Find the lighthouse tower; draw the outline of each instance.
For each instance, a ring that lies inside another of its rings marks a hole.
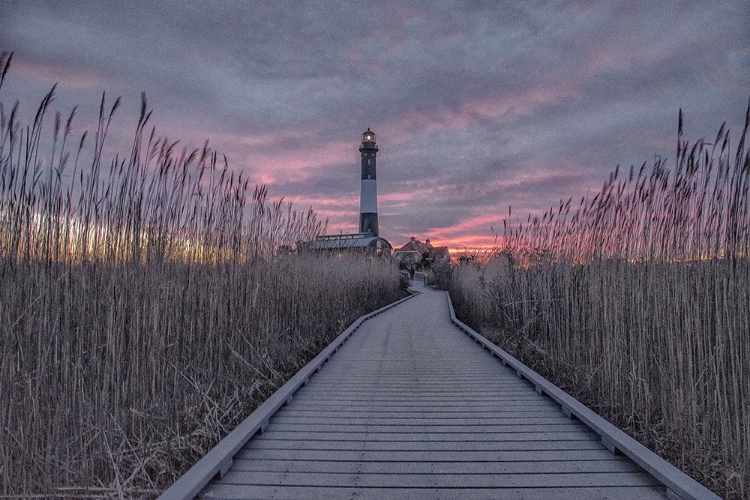
[[[376,167],[376,156],[378,149],[376,142],[375,134],[369,128],[362,135],[362,142],[359,150],[361,154],[361,186],[360,209],[360,218],[359,229],[360,233],[369,233],[376,237],[379,236],[377,202]]]
[[[315,251],[334,251],[339,253],[343,251],[364,252],[370,254],[390,256],[393,250],[392,244],[379,236],[376,177],[376,155],[378,151],[375,135],[369,128],[362,135],[362,142],[359,150],[361,154],[361,186],[359,232],[351,234],[325,235],[316,236],[314,241],[303,243],[303,247]]]

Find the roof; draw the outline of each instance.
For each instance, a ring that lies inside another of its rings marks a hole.
[[[410,253],[415,253],[421,256],[426,253],[435,259],[449,260],[450,256],[448,247],[434,247],[429,243],[429,239],[424,243],[412,237],[410,241],[394,252],[394,256],[397,256]]]
[[[355,249],[376,248],[388,250],[392,249],[391,244],[386,240],[382,238],[373,236],[368,233],[356,233],[354,234],[347,234],[327,236],[321,236],[310,242],[308,248],[316,250],[341,249]]]
[[[415,252],[420,254],[427,250],[426,249],[422,250],[423,244],[417,241],[415,242],[410,242],[404,245],[400,248],[395,251],[401,253]]]

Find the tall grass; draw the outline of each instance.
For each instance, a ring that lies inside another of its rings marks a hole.
[[[661,454],[717,492],[732,498],[746,498],[750,493],[750,217],[748,191],[750,184],[750,154],[744,146],[750,117],[750,107],[736,148],[731,150],[729,131],[722,126],[713,144],[700,140],[692,145],[684,140],[680,113],[676,163],[671,171],[661,158],[650,168],[631,169],[623,178],[617,169],[593,198],[583,198],[576,209],[570,200],[525,223],[505,224],[496,252],[488,263],[456,267],[442,274],[442,284],[450,290],[459,316]]]
[[[397,269],[386,259],[294,253],[296,242],[310,240],[325,230],[313,211],[296,211],[289,204],[268,201],[266,187],[253,188],[210,148],[178,151],[177,144],[148,131],[150,114],[144,97],[131,151],[106,161],[106,136],[120,100],[110,104],[102,95],[99,118],[94,134],[72,139],[75,110],[64,118],[56,112],[51,130],[46,126],[55,89],[43,99],[31,125],[23,125],[17,107],[0,107],[0,495],[55,497],[152,497],[171,482],[369,306],[381,306],[401,296]],[[12,56],[0,56],[0,95]]]

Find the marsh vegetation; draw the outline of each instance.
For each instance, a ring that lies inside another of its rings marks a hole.
[[[92,133],[73,138],[75,113],[50,115],[54,89],[43,99],[31,124],[20,123],[18,105],[0,107],[0,496],[77,497],[152,497],[168,485],[359,315],[402,297],[397,268],[387,259],[295,253],[295,243],[312,239],[326,228],[313,211],[296,211],[287,203],[269,201],[266,187],[252,187],[209,147],[186,151],[149,129],[150,114],[144,97],[130,152],[107,159],[106,135],[119,104],[102,98],[98,123]],[[0,59],[0,98],[11,57],[4,53]]]
[[[512,223],[510,210],[496,250],[482,263],[470,263],[438,273],[439,284],[449,290],[460,318],[716,492],[733,499],[750,496],[750,180],[750,154],[745,146],[750,109],[735,148],[731,148],[729,131],[722,126],[713,143],[702,140],[690,145],[683,137],[681,113],[675,166],[668,170],[666,160],[658,159],[652,168],[632,168],[624,175],[616,169],[598,193],[575,204],[571,198],[538,217]]]

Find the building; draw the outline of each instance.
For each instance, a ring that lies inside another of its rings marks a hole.
[[[324,236],[320,236],[308,244],[308,248],[315,250],[334,250],[352,251],[357,250],[373,252],[379,254],[386,252],[389,256],[392,251],[392,247],[388,241],[377,236],[373,236],[369,233],[356,233],[352,234],[348,234]]]
[[[362,140],[359,150],[361,154],[361,180],[359,226],[359,233],[324,236],[317,237],[315,241],[309,242],[304,246],[313,250],[350,251],[363,251],[391,255],[393,248],[389,242],[379,236],[379,227],[377,201],[376,156],[378,150],[375,133],[368,128],[362,135]]]
[[[393,255],[399,262],[401,267],[407,268],[414,266],[430,266],[435,263],[450,263],[450,255],[448,247],[433,247],[429,239],[423,243],[412,236],[410,241],[395,251]]]

